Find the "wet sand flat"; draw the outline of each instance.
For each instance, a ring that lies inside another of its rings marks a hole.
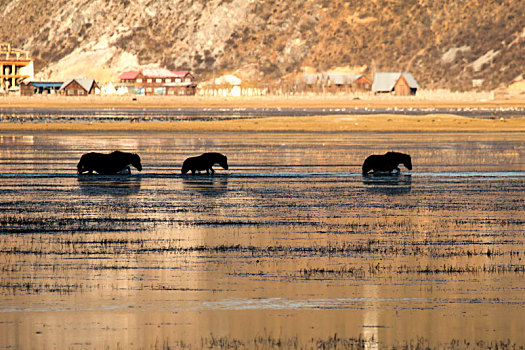
[[[0,136],[0,268],[0,348],[210,348],[342,347],[388,348],[410,345],[459,348],[524,345],[524,236],[525,132],[405,132],[213,131],[67,131],[1,131]],[[144,170],[128,176],[77,176],[74,171],[80,155],[88,151],[109,151],[115,149],[140,153]],[[362,176],[359,169],[366,155],[394,150],[412,154],[414,169],[395,176]],[[182,160],[205,151],[218,151],[229,156],[230,170],[216,169],[216,176],[180,176]]]

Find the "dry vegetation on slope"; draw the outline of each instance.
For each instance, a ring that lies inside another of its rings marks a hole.
[[[62,0],[50,1],[22,0],[2,0],[0,4],[0,40],[31,51],[37,59],[37,69],[46,75],[59,78],[63,75],[96,75],[102,71],[108,76],[114,77],[125,68],[154,63],[173,69],[192,69],[201,80],[220,74],[235,72],[246,80],[274,80],[282,78],[293,78],[307,66],[319,71],[331,70],[337,67],[359,67],[370,75],[375,71],[411,71],[424,88],[449,88],[455,90],[471,89],[472,79],[484,79],[482,89],[486,90],[508,85],[522,76],[525,64],[525,8],[521,0],[407,0],[385,1],[314,0],[308,1],[274,0],[253,1],[237,0],[176,0],[168,2],[161,0]]]

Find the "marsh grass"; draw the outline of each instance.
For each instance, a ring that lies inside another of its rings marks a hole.
[[[326,338],[311,338],[305,342],[296,337],[285,338],[281,337],[277,338],[272,336],[260,336],[247,340],[240,340],[229,336],[219,337],[210,334],[210,336],[201,339],[201,348],[214,349],[364,349],[372,344],[376,343],[373,339],[365,340],[360,336],[355,338],[342,337],[335,334]]]
[[[326,337],[275,337],[267,335],[244,339],[240,339],[229,336],[217,336],[213,334],[202,337],[198,345],[180,341],[172,341],[168,338],[162,340],[158,339],[149,348],[157,350],[192,349],[240,350],[249,349],[258,349],[262,350],[275,349],[319,349],[323,350],[352,349],[371,349],[375,348],[389,350],[431,350],[435,349],[464,350],[523,350],[525,347],[508,339],[487,341],[483,340],[452,339],[447,341],[433,342],[424,337],[418,337],[406,340],[400,343],[389,345],[384,344],[372,337],[366,338],[360,334],[354,337],[341,336],[336,333]]]

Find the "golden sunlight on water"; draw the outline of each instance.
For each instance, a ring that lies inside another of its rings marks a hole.
[[[524,225],[525,136],[521,133],[354,133],[125,133],[94,133],[12,133],[0,135],[0,269],[0,348],[101,348],[352,347],[375,349],[409,345],[463,347],[473,343],[482,348],[502,344],[523,346],[524,296]],[[76,164],[83,152],[118,150],[139,152],[144,170],[128,176],[76,176]],[[411,154],[414,168],[410,172],[401,165],[401,175],[362,177],[361,164],[366,156],[396,150]],[[183,159],[207,151],[216,151],[228,155],[229,171],[216,166],[216,176],[179,174]]]

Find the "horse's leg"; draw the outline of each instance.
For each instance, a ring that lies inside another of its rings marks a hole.
[[[127,175],[131,174],[131,170],[129,166],[126,167],[121,170],[117,172],[117,174],[126,175]]]

